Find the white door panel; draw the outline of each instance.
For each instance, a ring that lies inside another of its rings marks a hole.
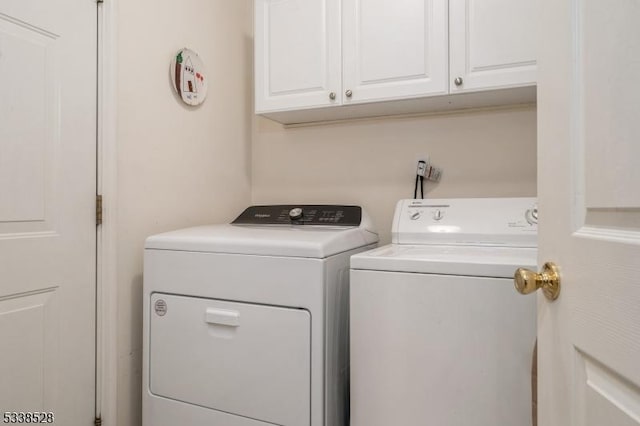
[[[488,89],[532,85],[536,83],[536,45],[538,4],[536,0],[450,0],[450,85],[451,93]],[[462,78],[463,83],[457,86],[453,81],[458,77]]]
[[[55,51],[57,36],[39,29],[0,15],[0,47],[6,62],[2,68],[4,81],[13,83],[0,85],[0,97],[4,99],[13,99],[11,103],[3,102],[0,107],[0,137],[3,141],[0,162],[0,223],[11,223],[44,220],[47,189],[47,169],[50,164],[51,152],[57,140],[57,110],[56,105],[58,100]],[[20,122],[20,126],[11,124]]]
[[[637,107],[640,85],[633,76],[640,74],[640,26],[640,4],[635,1],[600,2],[592,0],[544,0],[543,4],[540,39],[540,61],[538,98],[539,144],[540,261],[555,261],[560,267],[562,283],[561,295],[555,303],[539,298],[539,417],[541,425],[596,425],[623,426],[640,424],[640,281],[640,173],[638,169],[640,162],[640,113]]]
[[[60,101],[58,63],[56,52],[58,45],[57,35],[0,13],[0,72],[4,81],[0,88],[0,142],[0,235],[33,232],[53,231],[51,207],[53,183],[52,162],[59,140],[60,129],[57,105]]]
[[[8,344],[3,344],[0,374],[4,382],[12,386],[0,386],[0,410],[25,411],[33,411],[53,406],[53,388],[47,384],[56,380],[58,359],[55,355],[58,351],[57,340],[57,328],[54,323],[59,314],[57,308],[55,288],[51,288],[27,295],[0,299],[0,334],[5,342],[12,342]],[[42,356],[48,352],[49,356]]]
[[[583,174],[586,180],[585,188],[587,214],[595,213],[593,209],[617,208],[640,208],[640,166],[640,123],[637,103],[640,98],[640,87],[635,78],[640,72],[640,63],[637,59],[640,49],[640,26],[636,20],[640,17],[640,7],[637,2],[621,1],[619,6],[593,4],[589,1],[580,1],[578,7],[581,30],[578,35],[580,67],[575,78],[582,81],[578,88],[582,101],[579,122],[581,135],[578,143],[582,145],[585,153],[584,169],[596,172]],[[617,213],[607,215],[607,220],[619,221],[621,216]],[[640,217],[636,215],[635,227],[640,227]]]
[[[431,95],[447,93],[447,0],[405,0],[390,2],[383,0],[343,0],[343,85],[344,91],[351,90],[353,96],[349,97],[343,94],[343,100],[345,104]]]
[[[340,103],[337,97],[332,100],[329,96],[331,92],[339,94],[341,90],[340,4],[338,0],[319,0],[315,1],[295,0],[255,0],[255,7],[255,91],[256,112],[261,112],[327,106]]]
[[[0,413],[6,411],[52,411],[56,423],[73,426],[90,424],[94,419],[95,371],[95,270],[96,82],[96,6],[95,2],[24,0],[8,0],[0,3],[0,339],[4,348],[0,351]]]

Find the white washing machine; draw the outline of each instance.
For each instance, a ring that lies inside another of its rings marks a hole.
[[[144,266],[143,426],[273,426],[342,426],[347,424],[348,396],[348,297],[349,259],[352,254],[375,247],[378,237],[361,208],[356,206],[250,206],[232,224],[196,227],[153,236],[146,240]]]
[[[350,304],[351,378],[351,426],[390,426],[442,425],[451,426],[531,426],[531,376],[532,354],[536,337],[536,298],[519,295],[513,286],[513,274],[518,267],[536,268],[537,211],[534,198],[506,199],[453,199],[403,200],[398,203],[393,221],[392,244],[353,256],[351,262]]]

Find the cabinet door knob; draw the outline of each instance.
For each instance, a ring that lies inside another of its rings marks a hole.
[[[461,86],[463,83],[463,78],[461,77],[456,77],[454,81],[455,85],[457,86]]]
[[[347,98],[351,98],[353,93],[352,90],[347,90],[345,93],[345,94]]]
[[[335,100],[336,98],[336,93],[334,92],[330,92],[329,97],[331,100]]]

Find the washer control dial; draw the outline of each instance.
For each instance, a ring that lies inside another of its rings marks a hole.
[[[410,213],[410,219],[412,220],[416,220],[420,218],[421,216],[421,212],[417,210],[416,210]]]
[[[444,216],[444,214],[441,209],[440,211],[439,209],[433,212],[433,219],[437,221],[440,221]]]
[[[538,210],[537,205],[535,205],[530,209],[525,212],[525,218],[527,222],[531,225],[534,225],[538,223]]]

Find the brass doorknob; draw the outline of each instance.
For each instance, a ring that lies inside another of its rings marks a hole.
[[[529,294],[541,288],[545,296],[551,301],[555,300],[559,295],[561,286],[560,283],[560,277],[557,266],[553,262],[548,262],[544,264],[541,272],[539,273],[526,269],[522,268],[517,269],[514,275],[514,283],[516,290],[522,294]]]

